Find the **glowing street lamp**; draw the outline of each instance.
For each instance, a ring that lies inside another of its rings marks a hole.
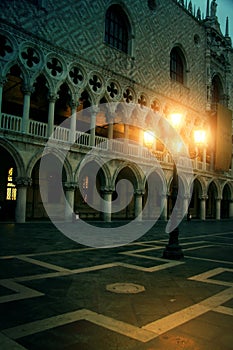
[[[182,123],[182,121],[183,117],[181,113],[172,113],[170,116],[169,121],[172,126],[177,130],[178,130]]]
[[[169,233],[169,241],[165,248],[163,252],[163,257],[167,259],[171,259],[176,260],[182,259],[184,255],[183,254],[181,246],[179,244],[179,224],[176,228]],[[175,162],[173,164],[173,177],[171,193],[172,207],[172,211],[174,208],[177,200],[178,190],[178,177],[177,170]],[[179,113],[175,113],[170,115],[169,120],[171,125],[178,131],[182,125],[183,121],[183,115]],[[194,142],[197,147],[197,151],[199,146],[203,146],[206,142],[206,132],[203,130],[196,130],[194,133]],[[144,142],[145,146],[151,149],[155,141],[155,133],[149,130],[144,132]],[[182,149],[182,144],[177,143],[174,148],[174,152],[178,156]],[[195,152],[195,158],[198,154],[198,152]]]
[[[204,145],[206,142],[206,134],[205,130],[195,130],[194,133],[194,141],[197,146],[200,145]]]
[[[176,228],[169,233],[169,241],[165,248],[163,252],[163,257],[167,259],[178,260],[182,259],[184,255],[181,247],[179,244],[179,226],[177,226]],[[174,208],[177,200],[178,190],[178,177],[176,165],[174,160],[173,165],[173,177],[171,193],[172,207],[172,211]],[[175,113],[170,115],[170,123],[177,131],[179,130],[183,120],[183,115],[179,113]],[[178,155],[180,148],[180,144],[176,145],[177,153]]]
[[[155,134],[154,132],[150,130],[146,130],[145,132],[144,130],[144,143],[146,147],[151,148],[152,148],[153,145],[155,141]]]

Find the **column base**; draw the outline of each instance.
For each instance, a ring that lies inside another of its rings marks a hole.
[[[173,260],[179,260],[184,258],[184,255],[181,246],[177,245],[167,245],[164,251],[163,252],[163,258]]]
[[[179,238],[178,240],[179,234],[179,227],[176,227],[174,230],[169,233],[169,243],[167,244],[165,249],[163,253],[163,258],[174,260],[179,260],[183,258],[184,257],[182,249],[180,245],[179,244]]]

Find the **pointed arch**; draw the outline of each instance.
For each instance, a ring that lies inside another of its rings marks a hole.
[[[131,32],[131,25],[128,17],[121,5],[117,4],[113,4],[108,7],[105,16],[105,30],[104,39],[105,43],[125,53],[130,54],[131,46],[130,48]]]

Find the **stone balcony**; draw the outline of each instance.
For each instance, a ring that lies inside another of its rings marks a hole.
[[[75,142],[71,142],[71,131],[69,128],[58,126],[54,126],[54,132],[49,138],[51,142],[59,142],[81,146],[87,150],[92,149],[101,150],[103,154],[109,152],[117,156],[124,155],[124,158],[133,159],[140,163],[151,163],[152,159],[156,158],[158,162],[169,168],[172,167],[173,159],[169,153],[158,151],[153,151],[153,153],[147,148],[140,145],[136,142],[131,140],[117,139],[109,140],[108,138],[95,135],[94,145],[91,145],[91,134],[80,131],[77,130],[74,138]],[[22,117],[2,113],[0,121],[0,133],[19,135],[25,135],[25,132],[22,132]],[[46,144],[48,137],[48,124],[30,119],[29,119],[27,135],[33,136],[34,141],[39,140]],[[200,172],[204,171],[211,172],[210,164],[206,162],[202,162],[195,159],[192,161],[194,172]],[[77,147],[74,148],[77,152]]]

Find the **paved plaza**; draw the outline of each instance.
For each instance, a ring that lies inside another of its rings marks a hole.
[[[136,241],[121,247],[100,249],[84,246],[68,239],[50,223],[0,224],[0,244],[1,248],[0,261],[0,350],[155,350],[179,349],[198,350],[229,350],[233,348],[233,221],[193,221],[180,224],[180,241],[185,257],[179,261],[162,259],[163,250],[168,240],[168,236],[164,231],[164,223],[159,222],[146,234]]]

